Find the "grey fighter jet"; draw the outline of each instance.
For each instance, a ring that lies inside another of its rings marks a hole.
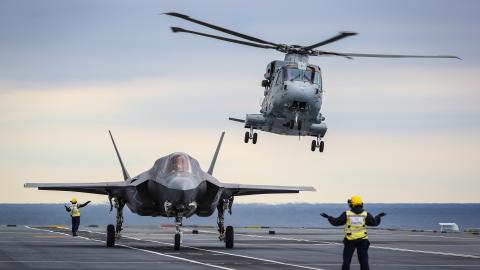
[[[207,172],[202,170],[197,160],[185,153],[177,152],[163,157],[156,160],[152,168],[134,177],[130,177],[120,155],[110,130],[110,136],[122,170],[124,181],[112,182],[84,183],[25,183],[25,188],[37,188],[41,190],[51,190],[80,192],[107,195],[112,209],[116,208],[116,227],[112,224],[107,226],[107,246],[112,248],[115,244],[115,239],[120,236],[123,224],[123,209],[125,205],[134,213],[143,216],[151,216],[174,217],[176,228],[174,240],[174,246],[176,250],[180,249],[182,219],[197,215],[203,217],[211,216],[217,208],[218,214],[217,224],[220,240],[225,242],[226,248],[232,248],[234,244],[234,234],[232,226],[224,227],[224,216],[226,209],[231,215],[234,196],[281,193],[298,193],[302,191],[315,191],[314,187],[250,185],[223,183],[212,176],[217,158],[219,153],[225,132],[221,136],[209,168]]]

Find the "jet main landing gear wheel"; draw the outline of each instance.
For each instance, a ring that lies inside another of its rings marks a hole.
[[[233,248],[234,246],[234,230],[232,226],[228,226],[226,227],[225,236],[225,244],[226,248]]]
[[[311,151],[314,152],[316,150],[317,146],[317,141],[316,140],[312,140],[311,147]]]
[[[106,243],[107,247],[114,247],[115,245],[115,234],[116,234],[115,230],[115,226],[113,224],[109,224],[107,227],[107,236]]]
[[[319,152],[323,152],[324,150],[324,141],[320,141],[319,148]]]
[[[252,142],[254,144],[256,144],[258,136],[258,134],[257,133],[253,133]]]
[[[246,143],[248,143],[250,138],[250,134],[247,130],[247,132],[245,132],[244,141]]]
[[[178,250],[180,249],[181,239],[181,235],[180,233],[176,233],[174,237],[174,250]]]

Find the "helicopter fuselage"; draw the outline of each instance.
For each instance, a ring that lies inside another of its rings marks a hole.
[[[246,127],[279,134],[288,135],[324,137],[326,130],[326,125],[322,122],[324,119],[320,112],[323,93],[321,79],[321,72],[319,67],[314,65],[308,64],[308,56],[295,54],[287,54],[284,61],[273,61],[267,67],[267,71],[265,74],[265,80],[261,83],[265,88],[260,114],[247,114],[245,122]]]

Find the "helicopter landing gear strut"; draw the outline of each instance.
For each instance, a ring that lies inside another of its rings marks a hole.
[[[258,136],[259,135],[255,132],[253,132],[253,127],[250,127],[250,133],[249,131],[245,132],[244,141],[246,143],[248,143],[251,138],[253,144],[256,144]]]
[[[322,141],[320,137],[316,137],[318,138],[316,140],[312,140],[311,146],[311,150],[313,153],[316,149],[317,147],[319,150],[319,152],[323,152],[324,150],[324,141]]]

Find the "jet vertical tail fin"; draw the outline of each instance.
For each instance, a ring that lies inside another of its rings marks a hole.
[[[221,136],[218,143],[217,147],[212,160],[210,166],[208,170],[208,174],[212,175],[219,152],[222,144],[225,133],[226,132],[222,132]]]
[[[125,181],[131,178],[127,170],[124,165],[124,164],[120,155],[113,137],[111,132],[109,129],[109,134],[116,152],[117,156],[119,160],[120,165],[121,165],[123,176]]]

